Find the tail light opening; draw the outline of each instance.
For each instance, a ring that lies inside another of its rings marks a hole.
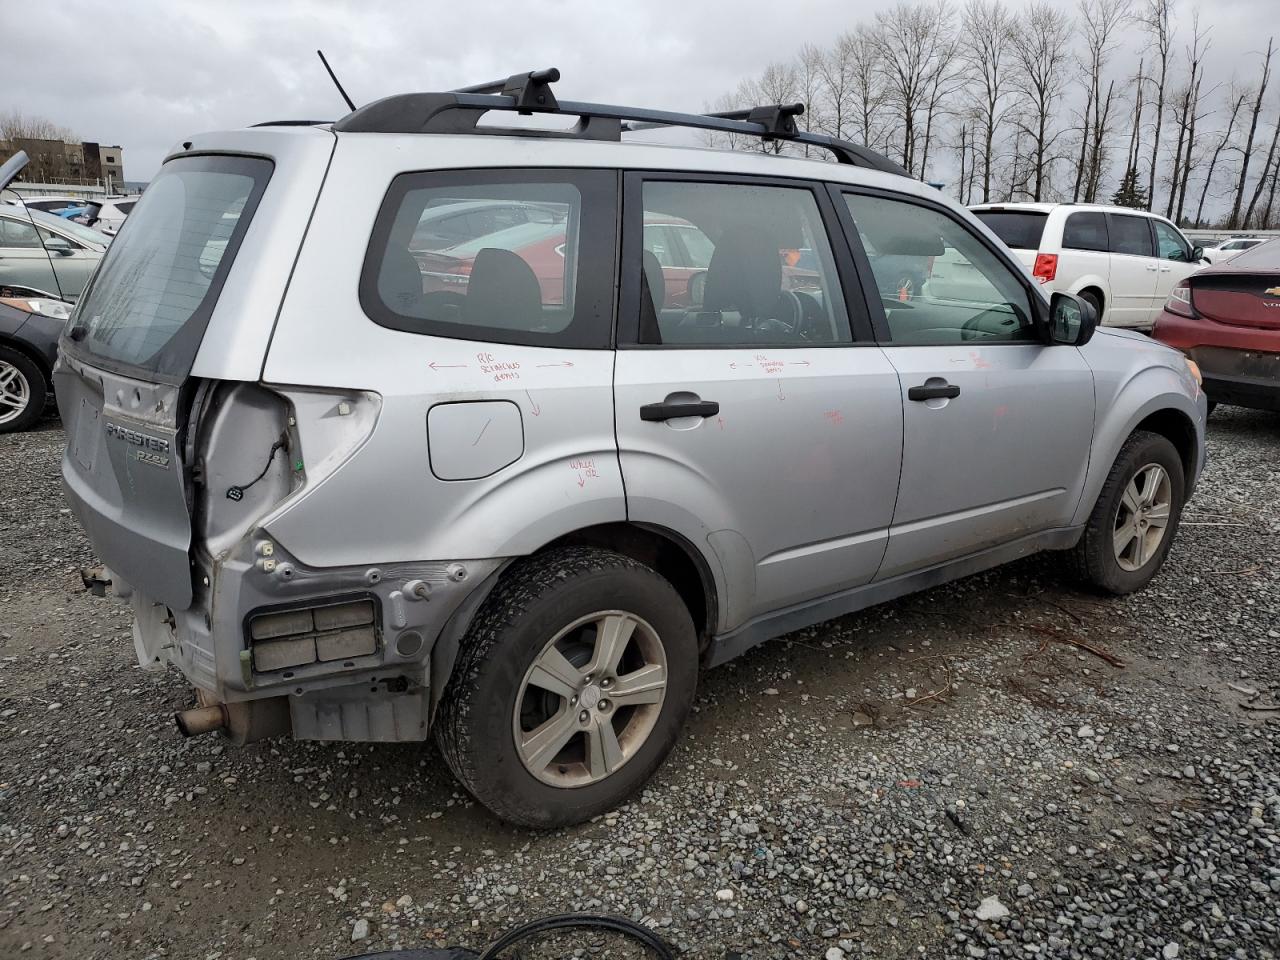
[[[1058,261],[1058,255],[1052,254],[1038,253],[1035,259],[1032,274],[1039,282],[1045,283],[1055,280]]]
[[[1185,280],[1179,282],[1172,291],[1165,305],[1165,310],[1173,314],[1189,318],[1195,318],[1197,314],[1193,304],[1190,284]]]

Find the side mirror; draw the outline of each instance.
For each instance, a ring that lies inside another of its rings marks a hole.
[[[73,254],[73,249],[70,243],[62,237],[50,237],[44,241],[44,246],[46,250],[52,253],[56,253],[62,256],[67,256]]]
[[[1090,340],[1097,328],[1098,318],[1094,307],[1087,301],[1074,295],[1065,293],[1054,293],[1050,302],[1049,341],[1054,344],[1082,346]]]
[[[1204,247],[1201,245],[1196,245],[1192,247],[1191,256],[1191,262],[1198,263],[1206,260]]]

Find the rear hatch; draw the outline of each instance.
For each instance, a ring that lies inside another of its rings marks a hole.
[[[1258,272],[1235,266],[1234,261],[1231,267],[1193,276],[1190,282],[1194,309],[1203,317],[1226,325],[1264,330],[1280,330],[1280,271]]]
[[[80,300],[60,344],[62,356],[55,373],[57,398],[69,439],[62,472],[69,500],[101,559],[118,577],[175,610],[186,609],[192,602],[190,473],[192,468],[185,428],[201,382],[191,374],[212,316],[274,170],[272,161],[258,156],[200,155],[179,157],[165,163],[117,237]],[[260,369],[263,356],[259,352],[252,369]]]
[[[974,215],[990,229],[1014,254],[1017,260],[1029,270],[1033,268],[1048,217],[1047,212],[1030,210],[993,208],[973,211]]]

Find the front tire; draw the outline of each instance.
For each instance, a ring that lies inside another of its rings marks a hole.
[[[601,549],[569,546],[517,561],[486,600],[466,635],[436,723],[436,741],[450,769],[471,794],[500,818],[519,825],[547,828],[578,823],[615,807],[643,785],[665,759],[678,738],[696,691],[698,656],[695,628],[684,602],[668,581],[638,561]]]
[[[47,391],[44,375],[38,366],[26,355],[8,347],[0,346],[0,434],[26,430],[34,424],[42,414],[46,403]]]
[[[1083,581],[1101,590],[1120,596],[1143,588],[1162,567],[1176,533],[1184,503],[1185,481],[1182,462],[1173,444],[1163,435],[1137,430],[1124,444],[1104,484],[1075,553],[1076,567]]]

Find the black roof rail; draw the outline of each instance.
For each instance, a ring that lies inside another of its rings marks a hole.
[[[777,140],[829,150],[839,162],[909,177],[908,170],[872,149],[825,135],[798,131],[794,118],[804,113],[804,103],[766,105],[719,113],[695,114],[583,102],[558,100],[549,85],[560,79],[559,69],[549,68],[449,91],[400,94],[380,99],[358,109],[332,124],[336,132],[478,134],[619,141],[622,133],[661,127],[679,127],[758,137],[767,142]],[[572,129],[558,130],[478,126],[478,120],[488,112],[575,115],[580,119]]]

